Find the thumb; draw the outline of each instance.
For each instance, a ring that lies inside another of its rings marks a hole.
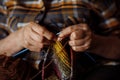
[[[63,29],[58,36],[57,40],[60,41],[69,36],[70,36],[70,35],[73,31],[73,27],[68,27],[64,29]]]

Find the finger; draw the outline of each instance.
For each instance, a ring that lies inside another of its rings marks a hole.
[[[39,46],[42,45],[44,46],[42,47],[50,45],[51,43],[52,42],[46,39],[45,38],[43,42],[38,42],[32,39],[30,39],[29,42],[30,43],[35,46],[41,47]]]
[[[26,35],[24,35],[27,41],[30,42],[32,43],[30,44],[34,43],[32,44],[36,43],[39,43],[44,42],[49,43],[49,40],[48,40],[41,35],[40,35],[34,31],[32,29],[28,27],[24,34]]]
[[[32,27],[33,31],[34,31],[39,34],[44,36],[49,40],[56,40],[56,38],[54,34],[46,29],[46,28],[37,24],[32,22],[32,23],[29,24],[34,25],[34,27]]]
[[[70,40],[75,40],[84,38],[86,36],[84,31],[82,30],[77,30],[73,32],[72,32],[70,36]]]
[[[73,31],[73,27],[71,26],[66,28],[61,31],[59,36],[58,37],[58,41],[59,41],[70,35]]]
[[[36,52],[40,52],[42,48],[34,46],[30,46],[27,48],[31,51]]]
[[[34,41],[34,40],[29,37],[28,36],[27,40],[24,41],[24,46],[25,48],[29,48],[31,46],[36,46],[40,47],[41,43],[38,42],[38,43]]]
[[[87,24],[79,24],[71,26],[70,26],[62,30],[58,38],[59,41],[70,35],[71,33],[77,30],[81,30],[85,31],[89,30]]]
[[[90,47],[90,42],[85,43],[84,45],[80,46],[72,46],[72,49],[77,52],[82,52],[86,50]]]
[[[84,38],[86,39],[74,40],[69,41],[69,45],[72,46],[79,46],[83,45],[87,42],[91,42],[91,38],[89,37]]]
[[[42,51],[40,50],[42,49],[49,46],[47,45],[49,44],[43,43],[39,43],[39,45],[30,45],[25,48],[29,49],[31,51],[38,52]]]
[[[85,36],[91,36],[91,31],[88,25],[84,23],[80,24],[78,24],[85,34]]]
[[[31,29],[30,35],[31,39],[35,41],[36,42],[40,42],[40,43],[44,41],[44,37],[41,35],[40,35],[32,30]]]
[[[85,23],[81,23],[76,26],[79,26],[81,30],[88,31],[90,30],[87,24]]]
[[[31,34],[28,34],[26,38],[24,40],[24,47],[27,48],[30,46],[35,46],[39,48],[44,46],[41,45],[50,45],[50,41],[49,41],[46,39],[44,39],[44,42],[37,41],[31,37]]]

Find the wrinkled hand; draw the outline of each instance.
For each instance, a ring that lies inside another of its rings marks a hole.
[[[29,22],[31,23],[28,23],[25,27],[20,30],[20,34],[22,34],[21,38],[22,46],[25,48],[29,49],[31,51],[40,52],[41,49],[46,46],[50,44],[51,41],[55,40],[55,35],[47,30],[46,28],[39,25],[33,22]]]
[[[88,24],[78,24],[76,25],[70,26],[62,30],[58,38],[59,41],[67,37],[69,37],[70,38],[69,43],[69,44],[74,51],[79,52],[85,51],[85,50],[89,48],[91,41],[91,32],[87,25]]]

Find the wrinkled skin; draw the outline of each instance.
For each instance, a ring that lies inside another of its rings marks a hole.
[[[95,54],[102,56],[106,58],[115,59],[120,59],[120,50],[119,52],[120,44],[120,39],[118,37],[114,36],[103,36],[97,35],[91,32],[91,31],[86,24],[80,24],[69,26],[61,31],[59,36],[57,36],[51,32],[50,32],[45,28],[44,27],[37,24],[33,22],[30,22],[24,27],[13,33],[12,33],[7,37],[1,40],[0,41],[0,54],[3,55],[10,56],[15,53],[19,51],[24,48],[28,48],[31,51],[40,52],[42,48],[47,46],[54,41],[59,40],[59,41],[67,37],[69,37],[69,44],[74,51],[79,52],[87,50],[88,51]]]
[[[48,30],[41,26],[41,27],[38,25],[34,23],[29,23],[28,25],[30,26],[28,27],[29,26],[22,28],[24,29],[23,32],[23,42],[24,40],[23,45],[24,47],[29,49],[29,50],[38,52],[45,46],[50,44],[51,42],[56,40],[57,38],[53,33],[48,31]],[[67,37],[70,37],[69,45],[71,46],[74,51],[83,51],[87,49],[89,47],[91,39],[90,38],[90,32],[87,25],[83,24],[79,24],[79,25],[70,26],[62,30],[59,36],[58,36],[58,40],[61,40]],[[82,36],[85,35],[84,37]]]
[[[62,30],[60,36],[59,34],[58,40],[61,40],[69,36],[70,40],[69,39],[69,44],[72,48],[73,50],[77,52],[81,52],[84,51],[90,47],[91,39],[91,32],[87,25],[88,24],[80,24],[76,25],[70,26]]]
[[[69,26],[61,31],[60,35],[58,36],[57,36],[51,32],[50,32],[45,28],[44,27],[37,24],[33,22],[31,22],[26,25],[26,26],[15,32],[10,34],[8,37],[0,41],[1,45],[2,44],[0,49],[1,53],[0,54],[4,54],[8,56],[10,56],[16,52],[20,51],[21,49],[26,48],[30,50],[31,51],[40,52],[43,47],[50,45],[50,43],[57,40],[61,40],[67,37],[69,37],[70,38],[69,43],[69,44],[72,48],[74,51],[79,52],[83,51],[89,48],[89,47],[91,40],[91,32],[86,24],[79,24],[71,26]],[[7,44],[9,41],[9,45]]]

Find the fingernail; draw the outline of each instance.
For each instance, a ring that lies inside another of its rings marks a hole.
[[[83,27],[83,30],[87,31],[89,29],[87,27]]]
[[[63,39],[59,37],[57,40],[57,41],[61,41]]]

